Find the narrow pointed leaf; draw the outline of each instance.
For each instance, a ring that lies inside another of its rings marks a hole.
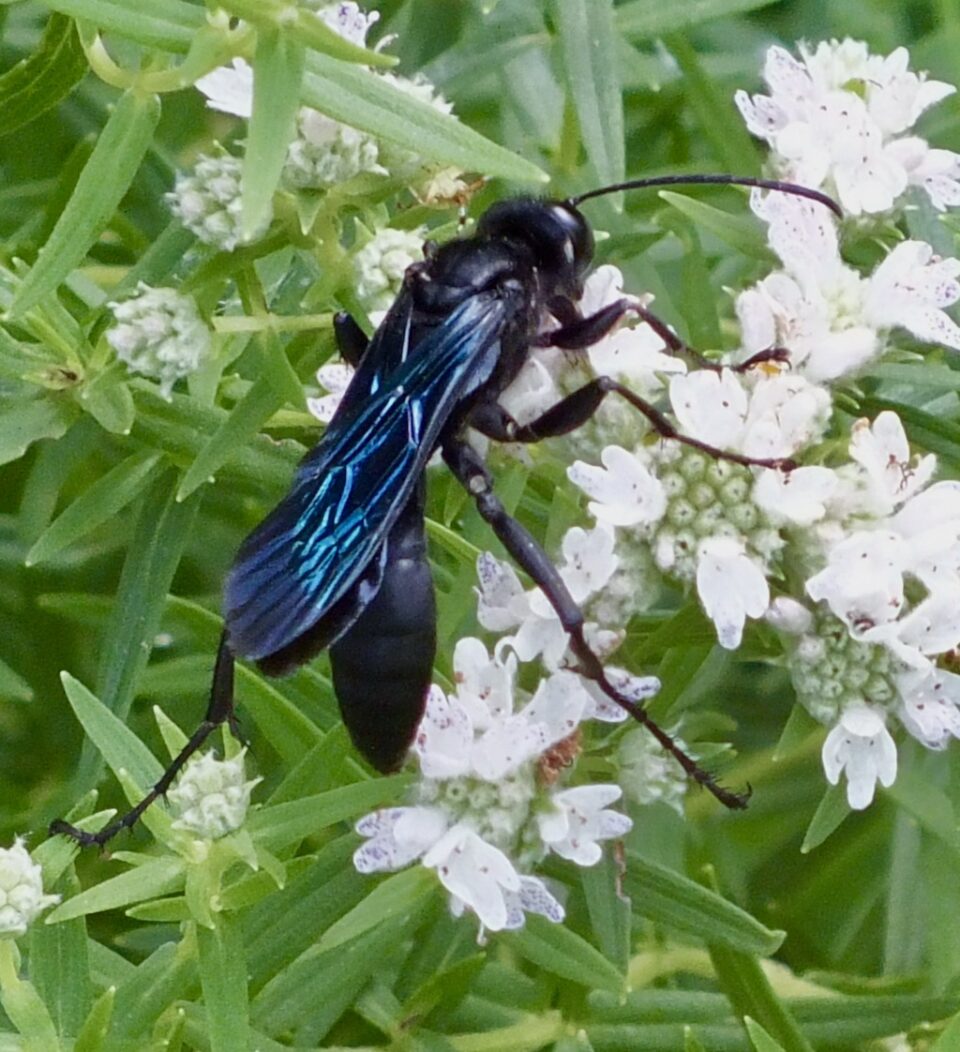
[[[782,943],[785,933],[766,928],[747,913],[709,889],[663,866],[630,855],[624,880],[624,888],[631,898],[634,911],[666,926],[698,936],[708,941],[744,951],[765,955],[773,953]]]
[[[262,374],[257,379],[216,432],[211,436],[185,474],[178,490],[177,499],[183,500],[212,478],[238,447],[243,445],[255,436],[264,422],[283,404],[284,399],[272,377]]]
[[[85,20],[100,28],[145,45],[177,53],[186,53],[193,42],[195,34],[205,23],[205,13],[203,7],[181,0],[151,0],[151,5],[133,4],[126,0],[50,0],[48,7],[72,17]]]
[[[419,865],[389,876],[356,906],[335,923],[325,932],[318,945],[318,952],[326,952],[343,943],[359,937],[392,917],[402,917],[425,906],[437,890],[436,877],[432,872]]]
[[[52,924],[91,914],[120,908],[183,890],[185,875],[185,862],[178,857],[160,857],[144,863],[114,877],[109,878],[66,901],[56,908],[47,918],[47,923]]]
[[[60,102],[86,74],[88,65],[72,19],[54,11],[48,20],[41,40],[33,52],[0,77],[0,110],[4,118],[0,130],[0,136],[8,136]]]
[[[34,442],[47,438],[59,438],[63,436],[76,416],[76,410],[70,403],[54,396],[41,396],[14,404],[6,403],[2,406],[3,426],[0,430],[0,465],[20,458]]]
[[[27,681],[4,661],[0,659],[0,698],[4,698],[17,701],[30,701],[33,697],[33,689]]]
[[[53,1021],[34,986],[15,975],[5,982],[0,994],[0,1002],[8,1018],[24,1040],[14,1047],[27,1049],[31,1052],[60,1052],[61,1047]]]
[[[624,180],[625,168],[623,101],[618,62],[613,59],[617,49],[613,0],[554,0],[556,24],[567,91],[575,107],[582,141],[599,183],[604,185]]]
[[[846,798],[846,791],[844,785],[835,785],[827,788],[805,834],[801,852],[807,853],[813,850],[825,841],[840,825],[850,813],[850,808]]]
[[[64,1035],[77,1033],[91,1008],[92,992],[89,973],[88,942],[85,924],[80,918],[56,925],[36,923],[29,929],[30,978],[47,1007],[59,1034]],[[66,896],[79,892],[79,883],[71,871],[58,881],[55,890]]]
[[[555,924],[534,914],[527,917],[525,927],[519,931],[506,934],[503,938],[516,952],[550,973],[590,988],[618,993],[623,991],[625,983],[624,975],[594,947],[580,936],[562,924]]]
[[[160,459],[159,455],[150,451],[135,453],[102,476],[78,497],[41,535],[26,556],[26,565],[33,565],[47,559],[84,536],[117,514],[144,490],[156,473]]]
[[[68,202],[32,267],[15,293],[9,312],[11,316],[19,316],[59,286],[75,267],[81,263],[109,221],[134,178],[152,138],[160,113],[159,99],[131,90],[121,96],[103,129]]]
[[[87,736],[94,744],[115,774],[125,770],[141,787],[154,784],[163,772],[163,768],[139,738],[87,688],[67,672],[61,672],[61,679],[69,701]]]
[[[246,955],[239,923],[235,918],[220,913],[213,929],[198,926],[197,935],[200,977],[203,993],[211,1052],[238,1052],[250,1048],[249,1015],[247,993]]]
[[[684,87],[704,135],[709,139],[718,158],[726,171],[740,175],[754,175],[759,173],[759,159],[757,149],[729,95],[720,91],[705,71],[697,54],[686,38],[677,32],[665,37],[664,43],[682,71]]]
[[[771,1037],[763,1027],[750,1017],[745,1017],[743,1022],[756,1052],[785,1052],[782,1046]]]
[[[116,989],[110,986],[100,997],[92,1007],[78,1034],[74,1045],[73,1052],[102,1052],[106,1036],[110,1028],[116,995]]]
[[[315,53],[308,56],[302,101],[338,120],[409,149],[413,147],[424,158],[490,176],[496,176],[524,183],[543,183],[545,175],[538,167],[480,135],[448,114],[442,113],[428,103],[404,94],[383,78],[365,69]]]
[[[308,836],[316,834],[335,822],[357,818],[371,809],[396,800],[410,783],[409,776],[398,775],[386,778],[377,778],[330,790],[324,793],[266,807],[248,817],[247,827],[260,845],[278,851]]]
[[[280,30],[263,28],[259,31],[253,63],[254,81],[252,113],[248,132],[241,179],[242,223],[245,238],[252,238],[268,217],[273,196],[278,184],[289,144],[293,138],[306,52],[302,45]]]
[[[709,950],[719,980],[736,1013],[742,1018],[748,1016],[761,1023],[764,1028],[782,1047],[785,1052],[813,1052],[813,1048],[801,1029],[789,1008],[776,995],[757,959],[751,955],[711,943]]]
[[[752,11],[772,4],[778,0],[677,0],[667,5],[658,0],[633,0],[620,6],[617,11],[617,26],[624,33],[635,38],[654,38],[673,31],[691,28],[715,18]]]
[[[711,232],[742,254],[770,262],[773,258],[768,249],[761,224],[750,214],[736,215],[686,195],[668,191],[663,191],[658,195],[669,204],[681,212],[698,226]]]

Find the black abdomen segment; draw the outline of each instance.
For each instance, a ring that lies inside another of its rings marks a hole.
[[[386,560],[379,589],[353,625],[329,648],[333,681],[344,722],[358,751],[380,772],[394,771],[402,764],[422,716],[431,679],[436,649],[436,606],[432,577],[426,553],[421,481],[417,491],[388,535]]]

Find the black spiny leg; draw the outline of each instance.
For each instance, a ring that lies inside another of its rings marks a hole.
[[[609,376],[600,376],[568,395],[528,424],[519,425],[499,403],[480,403],[470,415],[468,422],[483,434],[497,441],[530,443],[572,432],[589,420],[609,393],[615,393],[624,398],[648,419],[657,434],[699,450],[712,457],[747,466],[757,466],[786,471],[793,470],[794,462],[788,458],[756,458],[720,449],[681,433],[665,415],[630,389]]]
[[[98,832],[92,833],[80,829],[61,819],[54,820],[49,827],[50,835],[65,834],[84,846],[97,845],[102,847],[122,830],[132,828],[151,804],[166,793],[189,759],[201,748],[212,733],[226,721],[237,734],[234,706],[234,658],[224,633],[221,637],[214,670],[209,703],[204,719],[177,756],[171,762],[159,780],[135,806]]]
[[[584,615],[571,596],[558,571],[545,551],[523,525],[509,515],[492,490],[492,478],[479,456],[468,444],[452,439],[442,447],[444,460],[467,491],[473,496],[479,511],[516,562],[524,569],[541,589],[553,607],[569,637],[570,647],[578,661],[580,674],[597,684],[604,694],[650,731],[659,744],[677,761],[692,780],[705,788],[731,810],[746,807],[746,798],[723,787],[691,757],[646,713],[645,709],[621,693],[609,680],[602,663],[584,638]]]
[[[335,313],[333,321],[334,337],[341,356],[346,363],[356,368],[370,341],[354,318],[346,310]]]
[[[560,328],[542,333],[534,340],[534,346],[547,347],[554,346],[570,350],[586,349],[605,337],[626,314],[633,313],[653,330],[662,340],[671,354],[692,363],[698,367],[720,372],[725,366],[709,359],[701,352],[682,341],[665,321],[644,307],[636,299],[622,298],[585,318],[571,300],[557,297],[550,305],[550,311],[561,323]],[[728,366],[733,372],[744,373],[764,362],[790,363],[790,353],[786,348],[772,347],[757,353],[738,365]]]

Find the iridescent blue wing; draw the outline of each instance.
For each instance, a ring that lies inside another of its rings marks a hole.
[[[277,653],[305,634],[347,593],[381,553],[387,533],[406,503],[458,401],[490,377],[499,353],[499,338],[506,311],[500,298],[482,293],[466,300],[445,322],[420,341],[360,407],[354,402],[348,414],[335,416],[322,440],[301,464],[289,494],[242,545],[225,587],[225,614],[231,650],[239,656],[260,660]]]

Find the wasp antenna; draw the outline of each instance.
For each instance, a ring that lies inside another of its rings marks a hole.
[[[832,211],[838,218],[843,219],[844,215],[841,206],[828,195],[808,187],[779,180],[706,173],[694,175],[675,175],[629,180],[596,189],[568,198],[565,203],[576,208],[584,201],[608,194],[627,190],[680,185],[730,185],[771,190],[807,198],[823,205]]]

